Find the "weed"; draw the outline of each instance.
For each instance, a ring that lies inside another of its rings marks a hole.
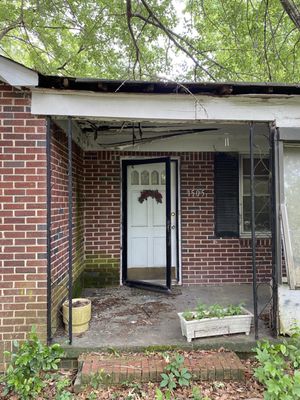
[[[73,398],[73,395],[69,392],[64,389],[71,385],[71,380],[67,378],[60,379],[58,378],[60,380],[57,380],[56,385],[56,393],[55,400],[68,400]]]
[[[195,386],[192,389],[192,400],[209,400],[211,399],[206,396],[203,397],[203,396],[199,387]]]
[[[163,392],[158,388],[156,388],[155,399],[156,400],[171,400],[172,392],[171,390],[167,390],[164,392]]]
[[[109,374],[105,373],[106,372],[102,369],[96,373],[92,375],[90,385],[95,389],[97,389],[109,380],[110,376]]]
[[[93,392],[92,392],[88,394],[87,400],[97,400],[97,393]]]
[[[171,391],[175,389],[178,385],[182,387],[183,386],[189,386],[192,376],[189,372],[187,368],[183,366],[184,362],[184,358],[181,354],[176,354],[174,358],[170,359],[168,355],[165,355],[165,360],[167,361],[167,365],[164,370],[165,371],[161,374],[162,380],[159,387],[163,388],[167,388]]]
[[[21,344],[14,342],[15,352],[5,352],[4,354],[12,358],[5,374],[2,379],[5,384],[4,395],[14,392],[20,396],[24,400],[32,398],[38,395],[45,386],[45,372],[55,370],[57,370],[61,358],[63,354],[60,344],[54,344],[50,346],[47,346],[41,343],[36,334],[35,328],[33,327],[29,335],[29,339]]]
[[[258,343],[256,349],[256,359],[260,362],[260,366],[255,369],[255,377],[265,386],[266,390],[264,396],[265,400],[291,400],[300,399],[300,373],[299,369],[300,363],[300,330],[295,327],[295,331],[290,340],[283,340],[283,342],[278,344],[272,344],[268,341]]]
[[[113,354],[114,356],[118,358],[120,357],[120,353],[113,347],[109,347],[108,349],[109,353]]]

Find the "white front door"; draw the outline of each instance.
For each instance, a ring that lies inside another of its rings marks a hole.
[[[175,162],[171,162],[170,177],[170,203],[167,209],[166,165],[164,162],[150,162],[152,163],[132,164],[127,166],[127,269],[127,279],[131,281],[140,281],[152,283],[163,284],[166,278],[167,242],[167,233],[166,220],[167,210],[169,210],[170,216],[168,220],[170,233],[171,259],[170,261],[172,278],[176,278],[177,257],[176,194],[176,166]]]

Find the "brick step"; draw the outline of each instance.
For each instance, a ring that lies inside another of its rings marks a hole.
[[[94,375],[98,375],[101,383],[108,384],[119,384],[123,382],[160,382],[162,373],[167,364],[164,358],[158,354],[152,355],[138,354],[132,355],[128,354],[118,357],[94,353],[80,355],[78,360],[79,368],[77,383],[80,385],[89,383]],[[194,380],[225,381],[231,380],[238,381],[244,379],[244,368],[240,360],[236,354],[232,352],[192,352],[185,357],[184,366],[188,368],[192,375]]]

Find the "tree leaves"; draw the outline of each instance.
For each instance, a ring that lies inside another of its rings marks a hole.
[[[174,80],[208,80],[271,81],[298,82],[300,77],[299,50],[300,32],[297,26],[300,4],[286,0],[204,0],[200,1],[190,0],[181,1],[157,0],[42,0],[1,0],[0,5],[0,52],[5,55],[47,74],[58,74],[78,76],[126,79],[155,79],[159,76],[170,77]]]

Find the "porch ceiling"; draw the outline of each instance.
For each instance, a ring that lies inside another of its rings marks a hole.
[[[146,151],[207,151],[248,152],[249,148],[249,125],[245,123],[191,122],[116,121],[106,121],[93,119],[73,118],[73,139],[84,151],[105,150]],[[266,123],[255,123],[256,145],[256,151],[261,152],[268,151],[269,147],[268,139],[269,129]],[[56,119],[55,121],[65,132],[67,129],[67,121],[64,119]]]

